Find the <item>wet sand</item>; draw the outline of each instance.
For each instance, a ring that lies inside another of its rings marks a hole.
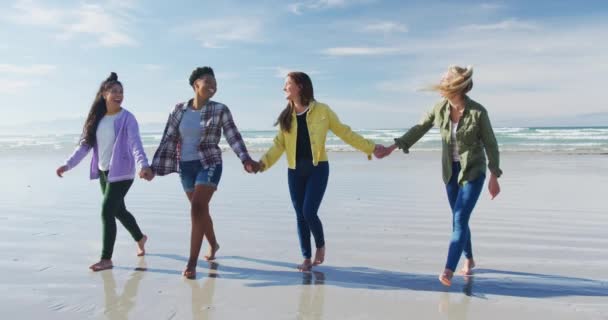
[[[300,261],[295,219],[288,194],[285,158],[265,174],[247,175],[232,152],[224,153],[225,164],[220,187],[212,201],[211,211],[221,249],[214,264],[200,260],[196,281],[181,278],[188,250],[190,226],[187,202],[176,175],[158,178],[152,182],[136,181],[127,198],[127,205],[149,238],[146,258],[136,257],[135,245],[124,228],[119,225],[112,270],[94,273],[86,268],[98,259],[101,245],[100,192],[97,182],[87,180],[88,158],[60,181],[53,172],[67,154],[60,152],[38,154],[16,151],[0,158],[3,175],[0,208],[0,272],[3,318],[42,319],[324,319],[603,319],[608,318],[608,208],[605,190],[608,183],[608,156],[600,155],[509,153],[502,154],[504,177],[500,179],[502,194],[492,201],[485,189],[471,219],[473,248],[478,267],[473,278],[456,277],[451,288],[445,288],[436,280],[445,263],[452,222],[441,178],[439,153],[395,154],[384,160],[367,161],[364,155],[351,153],[330,153],[330,181],[320,213],[325,229],[327,249],[326,263],[310,273],[298,273],[294,268]]]

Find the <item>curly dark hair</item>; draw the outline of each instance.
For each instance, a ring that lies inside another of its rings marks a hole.
[[[194,82],[198,79],[202,77],[207,74],[209,74],[214,77],[215,77],[214,72],[212,68],[207,66],[203,66],[205,67],[198,67],[194,70],[192,72],[189,78],[189,82],[190,86],[193,86]]]
[[[117,73],[111,72],[109,77],[101,83],[93,102],[84,125],[81,137],[80,144],[85,144],[92,147],[96,144],[96,134],[97,128],[101,120],[107,112],[107,107],[105,99],[103,97],[103,93],[115,85],[120,85],[122,88],[122,83],[118,81]]]

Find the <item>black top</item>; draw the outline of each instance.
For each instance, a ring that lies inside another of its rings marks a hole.
[[[308,129],[306,121],[306,117],[308,110],[302,114],[297,116],[297,132],[296,155],[296,161],[305,160],[312,160],[312,155],[310,138]]]

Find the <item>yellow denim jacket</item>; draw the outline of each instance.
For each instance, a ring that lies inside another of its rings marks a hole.
[[[334,134],[353,147],[367,154],[370,160],[375,147],[375,143],[352,131],[350,127],[340,122],[338,116],[332,111],[328,105],[316,101],[312,101],[309,105],[309,110],[306,116],[306,120],[310,137],[313,161],[315,167],[319,162],[328,160],[325,146],[328,130],[331,130]],[[264,165],[262,171],[271,168],[285,151],[289,169],[295,169],[296,165],[297,125],[295,110],[292,114],[292,126],[290,132],[285,132],[280,129],[275,137],[273,146],[262,156],[261,161]]]

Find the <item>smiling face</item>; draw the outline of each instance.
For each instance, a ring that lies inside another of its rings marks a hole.
[[[123,100],[124,96],[123,88],[121,84],[116,83],[104,91],[103,95],[104,99],[105,100],[107,105],[120,106]]]
[[[204,100],[209,100],[217,91],[217,85],[216,80],[214,76],[210,74],[206,74],[194,81],[193,88],[197,96],[198,96]]]
[[[296,83],[290,76],[286,77],[284,86],[283,90],[285,93],[285,98],[290,101],[300,100],[301,96],[302,87]]]

